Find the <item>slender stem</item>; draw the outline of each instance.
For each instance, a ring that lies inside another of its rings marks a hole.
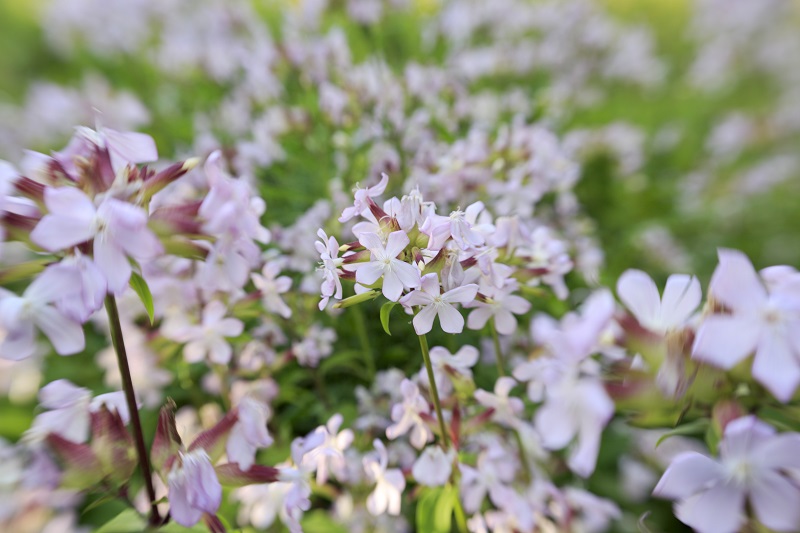
[[[498,335],[495,324],[495,320],[493,316],[489,323],[490,330],[492,335],[494,345],[496,362],[498,371],[500,377],[504,377],[506,375],[505,370],[505,365],[501,347]]]
[[[116,353],[127,404],[130,414],[136,448],[151,508],[149,522],[151,526],[157,526],[162,522],[157,508],[155,491],[152,481],[152,474],[138,410],[125,348],[119,315],[114,295],[108,294],[105,299],[105,305],[109,321],[112,343]]]
[[[374,381],[376,370],[374,356],[365,326],[366,321],[361,306],[354,306],[354,311],[353,316],[355,327],[361,346],[370,382]]]
[[[418,335],[422,353],[428,376],[431,394],[433,399],[436,412],[439,423],[442,441],[442,446],[445,451],[449,450],[450,445],[448,433],[442,413],[439,397],[432,365],[429,353],[427,340],[425,335]]]
[[[515,437],[519,449],[520,457],[521,462],[524,470],[526,484],[530,484],[532,480],[532,472],[528,461],[528,457],[522,440],[520,432],[517,430],[513,430]]]

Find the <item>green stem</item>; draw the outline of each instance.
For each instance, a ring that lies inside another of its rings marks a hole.
[[[489,323],[489,327],[492,335],[494,345],[496,361],[499,376],[503,378],[506,374],[505,371],[505,367],[504,360],[498,335],[495,324],[495,320],[493,316]]]
[[[523,444],[521,436],[518,430],[514,430],[515,437],[519,450],[520,454],[520,458],[524,471],[526,484],[530,484],[532,480],[532,474],[525,448]]]
[[[424,335],[418,335],[421,349],[429,380],[430,389],[439,423],[443,449],[446,451],[449,449],[450,445],[448,433],[442,413],[439,396],[429,352],[426,336]]]
[[[154,527],[160,524],[161,520],[156,503],[156,496],[152,480],[152,473],[146,448],[141,424],[124,343],[119,315],[114,295],[108,294],[105,299],[105,305],[109,321],[112,343],[116,353],[127,405],[130,413],[131,424],[133,429],[135,445],[140,464],[151,509],[149,517],[149,524]]]
[[[374,356],[365,326],[365,318],[361,307],[355,305],[353,316],[355,324],[355,328],[360,342],[367,370],[370,383],[374,381],[376,370]]]

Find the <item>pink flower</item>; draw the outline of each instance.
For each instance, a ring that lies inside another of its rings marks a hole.
[[[388,183],[388,176],[383,172],[380,182],[376,185],[363,189],[357,187],[354,193],[354,202],[353,206],[345,208],[338,222],[346,222],[357,216],[361,215],[364,211],[368,209],[372,198],[379,196],[384,192]]]
[[[372,442],[376,450],[363,458],[363,466],[368,478],[377,483],[374,489],[367,499],[367,510],[374,516],[378,516],[386,512],[391,515],[399,516],[401,508],[401,497],[406,484],[402,472],[398,469],[388,469],[388,454],[384,445],[380,440],[376,439]]]
[[[663,294],[663,298],[659,297],[658,289],[652,279],[643,271],[630,269],[624,272],[620,277],[617,283],[617,292],[620,298],[632,313],[641,326],[655,333],[664,334],[668,331],[682,328],[700,303],[702,294],[699,282],[696,277],[684,275],[673,275],[668,278]]]
[[[493,290],[491,294],[485,295],[491,298],[489,302],[476,301],[466,306],[475,308],[468,317],[467,325],[470,329],[477,330],[483,328],[490,318],[494,319],[497,332],[504,335],[509,335],[515,332],[517,328],[517,321],[514,315],[527,313],[532,305],[523,298],[512,293],[517,287],[516,282],[507,282],[503,288]]]
[[[290,318],[292,311],[279,295],[285,293],[291,288],[292,281],[290,277],[286,276],[277,276],[280,272],[280,268],[275,262],[265,264],[262,270],[262,275],[251,274],[251,278],[255,287],[261,292],[262,301],[266,310],[278,314],[284,318]]]
[[[156,236],[147,227],[147,214],[142,208],[113,198],[107,198],[96,208],[89,197],[79,189],[71,187],[45,188],[44,201],[49,211],[31,232],[31,239],[34,243],[51,252],[67,249],[92,239],[94,243],[93,248],[94,261],[107,280],[109,292],[120,295],[127,286],[132,270],[128,257],[141,261],[151,260],[161,253],[162,247]]]
[[[379,278],[383,277],[382,291],[385,297],[392,301],[398,301],[404,288],[415,288],[419,286],[419,271],[416,267],[397,258],[409,243],[409,238],[404,232],[398,231],[389,234],[385,247],[376,233],[365,233],[360,235],[359,242],[372,253],[370,262],[359,265],[356,275],[356,281],[364,285],[370,285],[376,282]]]
[[[516,385],[516,381],[510,377],[501,377],[496,382],[494,388],[494,394],[484,390],[477,390],[474,394],[475,399],[483,406],[494,410],[491,420],[507,427],[515,428],[519,426],[519,421],[518,416],[524,411],[524,404],[522,400],[518,398],[509,396],[510,392]]]
[[[426,274],[421,279],[421,288],[406,295],[400,302],[403,306],[421,306],[420,310],[412,321],[417,335],[423,335],[431,331],[433,324],[434,318],[438,316],[442,329],[448,333],[462,333],[464,325],[464,319],[458,310],[452,304],[457,303],[468,303],[474,301],[479,287],[475,284],[469,284],[452,289],[442,294],[437,273]]]
[[[451,449],[446,454],[440,446],[428,446],[414,463],[412,470],[412,474],[417,482],[422,485],[429,486],[443,486],[449,479],[452,472],[452,464],[456,453]]]
[[[720,447],[720,459],[715,460],[695,452],[681,453],[674,459],[653,491],[656,496],[676,500],[675,513],[680,520],[701,533],[732,533],[740,530],[746,521],[745,504],[746,499],[756,518],[766,527],[776,531],[796,531],[800,520],[800,487],[787,474],[787,470],[800,469],[800,434],[792,433],[776,434],[774,429],[751,415],[729,422]]]
[[[267,421],[270,415],[270,411],[267,404],[249,396],[245,396],[238,405],[238,419],[232,429],[226,445],[226,453],[230,462],[238,464],[240,470],[247,471],[254,463],[257,450],[271,445],[273,441],[267,430]]]
[[[202,314],[202,324],[187,326],[173,333],[173,337],[180,342],[188,342],[184,348],[184,358],[189,362],[198,362],[203,360],[207,355],[212,362],[219,364],[227,364],[230,360],[232,353],[232,348],[225,338],[238,336],[242,333],[244,325],[240,320],[233,318],[225,318],[227,309],[224,303],[215,300],[206,305]]]
[[[779,284],[772,292],[768,292],[747,257],[739,251],[722,249],[718,251],[720,262],[711,280],[710,293],[713,299],[724,305],[732,313],[707,316],[698,330],[693,349],[693,357],[724,369],[730,369],[755,351],[752,373],[754,378],[763,385],[780,401],[788,402],[800,382],[800,287],[800,283]]]
[[[128,164],[142,163],[155,161],[159,158],[154,140],[148,135],[135,132],[120,132],[108,128],[100,127],[95,131],[85,127],[78,127],[76,138],[82,138],[98,147],[107,149],[113,170],[116,175]]]
[[[191,527],[201,519],[204,513],[215,514],[220,505],[222,496],[222,488],[208,455],[201,447],[189,453],[180,453],[168,476],[170,515],[175,522],[185,527]]]
[[[80,352],[86,347],[82,325],[51,304],[65,297],[74,296],[77,285],[77,274],[56,269],[47,269],[29,285],[21,296],[5,291],[0,300],[0,326],[5,330],[0,343],[0,357],[15,360],[23,359],[33,354],[35,349],[35,325],[49,338],[58,354],[69,355]]]
[[[430,413],[428,404],[420,394],[417,385],[405,378],[400,386],[404,402],[395,404],[392,408],[391,417],[395,423],[386,429],[386,435],[391,441],[411,430],[410,443],[418,449],[423,448],[427,442],[433,440],[433,434],[425,421],[420,415]]]

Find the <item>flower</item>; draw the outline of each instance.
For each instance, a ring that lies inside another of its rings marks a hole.
[[[617,292],[620,298],[633,314],[641,326],[655,333],[664,334],[668,331],[681,328],[700,304],[702,294],[699,282],[696,277],[684,275],[671,275],[668,279],[661,299],[658,290],[650,276],[639,270],[629,269],[622,274],[617,283]]]
[[[314,433],[323,438],[320,444],[306,453],[302,459],[305,464],[316,469],[316,481],[318,485],[324,485],[327,481],[329,472],[333,472],[341,482],[346,478],[346,466],[343,453],[350,445],[355,437],[351,429],[339,430],[343,421],[342,415],[337,413],[331,417],[325,426],[318,427]]]
[[[85,346],[84,332],[80,324],[51,304],[71,295],[80,287],[76,272],[52,268],[44,271],[27,287],[21,297],[3,289],[0,299],[0,325],[5,331],[0,340],[0,357],[7,359],[18,360],[26,358],[34,353],[35,347],[34,325],[40,329],[51,341],[57,353],[61,355],[71,355],[82,351]]]
[[[382,291],[385,297],[392,301],[398,301],[404,288],[409,289],[419,287],[420,279],[419,271],[416,267],[397,258],[409,243],[409,238],[403,231],[389,233],[385,247],[376,233],[364,233],[360,235],[359,242],[372,253],[370,262],[359,265],[356,271],[356,281],[364,285],[370,285],[376,282],[379,278],[383,277]]]
[[[418,387],[408,379],[404,379],[400,386],[404,401],[394,405],[390,416],[395,423],[386,429],[386,436],[390,439],[395,439],[412,429],[410,440],[413,446],[420,450],[428,441],[433,439],[432,432],[420,415],[429,413],[429,407],[424,398],[420,395]]]
[[[372,198],[380,195],[385,191],[389,178],[385,173],[382,173],[380,182],[374,186],[363,189],[357,187],[354,193],[354,202],[353,206],[345,208],[338,222],[344,223],[361,214],[368,209]]]
[[[656,496],[676,500],[675,513],[680,520],[701,533],[731,533],[740,530],[745,523],[745,501],[747,500],[755,516],[764,526],[777,531],[796,531],[800,520],[800,486],[786,474],[787,469],[800,469],[800,434],[792,433],[776,434],[775,429],[751,415],[731,421],[725,429],[720,448],[720,459],[715,460],[693,451],[681,453],[674,459],[653,491]]]
[[[200,362],[207,354],[212,362],[219,364],[227,364],[230,360],[232,353],[232,348],[225,338],[238,336],[242,333],[244,325],[240,320],[233,318],[224,318],[227,311],[225,304],[218,300],[214,300],[206,305],[202,314],[202,324],[187,326],[174,332],[173,337],[181,342],[187,342],[183,352],[185,359],[189,362]]]
[[[284,318],[290,318],[292,311],[279,295],[285,293],[291,288],[292,281],[290,277],[286,276],[278,276],[280,268],[275,262],[265,264],[262,270],[262,274],[251,274],[251,278],[255,287],[261,292],[262,300],[267,311],[273,312],[278,314]]]
[[[406,484],[402,472],[398,469],[387,469],[388,463],[388,454],[384,445],[378,438],[372,441],[376,451],[366,455],[363,459],[363,466],[368,478],[377,483],[374,489],[367,499],[367,509],[371,515],[377,516],[387,512],[391,515],[396,516],[400,514],[402,493]]]
[[[706,317],[698,329],[692,352],[694,358],[725,369],[730,369],[754,351],[755,355],[752,368],[753,377],[762,384],[780,401],[787,403],[800,383],[800,340],[796,333],[800,328],[800,297],[796,283],[779,284],[771,291],[767,290],[747,257],[739,251],[721,249],[718,253],[720,262],[712,277],[709,291],[713,299],[730,310],[730,314],[714,314]]]
[[[489,302],[476,301],[465,306],[475,308],[468,317],[467,324],[470,329],[477,330],[483,328],[489,319],[493,317],[498,334],[509,335],[515,332],[517,328],[517,321],[513,314],[523,314],[529,311],[531,306],[530,302],[519,296],[511,293],[518,287],[516,282],[507,282],[503,288],[494,288],[491,294],[486,295],[491,297]]]
[[[148,215],[141,207],[107,196],[97,208],[84,192],[74,187],[45,188],[44,201],[49,213],[43,217],[31,232],[31,241],[51,252],[67,249],[92,239],[94,262],[107,280],[109,292],[118,296],[126,289],[132,270],[128,257],[141,261],[153,259],[163,250],[156,236],[147,227]]]
[[[448,333],[461,333],[464,326],[464,319],[452,304],[457,303],[465,304],[474,300],[477,294],[478,288],[477,284],[469,284],[454,288],[442,294],[437,273],[427,274],[421,278],[421,289],[415,290],[401,299],[400,303],[405,306],[422,306],[412,321],[415,330],[418,335],[423,335],[431,331],[434,319],[438,315],[442,329]]]
[[[412,474],[417,482],[422,485],[429,486],[441,486],[447,483],[452,471],[452,463],[455,455],[452,449],[446,453],[440,446],[428,446],[414,463],[412,470]]]
[[[482,405],[490,409],[494,410],[492,414],[492,420],[497,423],[508,427],[515,428],[519,425],[518,415],[522,413],[524,406],[522,399],[508,396],[510,392],[516,385],[516,381],[510,377],[501,377],[496,382],[494,388],[494,394],[484,390],[477,390],[474,394],[475,399]]]
[[[191,452],[179,454],[179,458],[174,464],[168,476],[170,515],[177,523],[185,527],[191,527],[201,519],[204,513],[215,514],[220,505],[222,496],[222,488],[208,455],[201,447]]]
[[[270,446],[273,441],[267,430],[267,421],[270,415],[269,405],[250,396],[244,396],[238,406],[238,419],[232,429],[226,445],[226,452],[229,460],[233,463],[237,463],[240,469],[246,472],[254,463],[257,449]]]

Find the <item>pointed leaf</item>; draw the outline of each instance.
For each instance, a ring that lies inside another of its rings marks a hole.
[[[154,308],[153,299],[149,287],[143,277],[135,272],[132,272],[129,284],[131,287],[137,294],[144,305],[148,315],[151,326],[154,321]]]
[[[677,427],[667,432],[658,439],[655,446],[657,447],[665,440],[670,437],[679,435],[684,436],[691,436],[704,435],[710,425],[710,421],[707,419],[699,419],[694,421]]]
[[[134,509],[127,509],[96,530],[96,533],[139,533],[146,530],[147,526],[146,520]]]
[[[382,305],[380,312],[380,320],[384,330],[387,334],[391,336],[389,325],[390,316],[392,308],[398,303],[390,301]]]

